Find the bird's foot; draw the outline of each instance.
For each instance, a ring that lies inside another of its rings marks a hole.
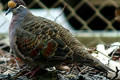
[[[34,76],[40,69],[39,67],[25,74],[25,76],[30,76],[30,78]]]

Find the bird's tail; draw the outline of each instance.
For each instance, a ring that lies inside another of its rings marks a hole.
[[[83,52],[74,54],[74,59],[76,62],[80,62],[81,63],[86,64],[99,70],[105,72],[110,72],[108,71],[116,72],[102,63],[97,59],[90,54],[86,51],[81,51]]]

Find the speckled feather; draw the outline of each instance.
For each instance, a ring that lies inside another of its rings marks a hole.
[[[54,66],[58,65],[62,63],[70,63],[75,62],[80,63],[87,64],[94,67],[102,70],[105,71],[112,70],[100,62],[89,54],[77,39],[66,29],[62,26],[53,21],[46,19],[46,18],[34,16],[28,9],[22,6],[20,6],[15,14],[13,12],[13,16],[10,27],[9,28],[10,43],[12,51],[15,54],[28,65],[34,67],[38,66],[41,68],[51,67]]]

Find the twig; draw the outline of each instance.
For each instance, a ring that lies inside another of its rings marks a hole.
[[[18,62],[15,57],[17,57],[13,54],[12,54],[14,58],[13,58],[15,61],[18,69],[19,68],[20,69]]]
[[[20,68],[18,62],[14,57],[15,63],[16,61],[17,68],[21,69]]]
[[[19,71],[15,70],[5,67],[0,65],[0,67],[4,68],[8,70],[10,70],[14,72],[18,72]]]
[[[110,57],[106,55],[102,52],[100,51],[96,51],[99,52],[103,55],[110,59],[111,60],[112,60],[111,57]]]
[[[112,52],[111,59],[113,57],[115,53],[118,49],[116,49]]]
[[[66,2],[61,13],[55,18],[54,22],[56,22],[56,21],[63,13],[66,6]]]
[[[72,66],[68,74],[70,74],[75,66],[76,65],[72,65]]]
[[[7,63],[5,59],[4,61],[5,63],[5,67],[7,67]],[[2,57],[5,58],[5,56]]]
[[[116,72],[115,76],[110,80],[115,80],[118,76],[118,72],[120,71],[117,66],[116,68]]]
[[[88,66],[86,67],[82,70],[81,71],[80,73],[84,72],[85,70],[89,68]]]
[[[28,66],[27,66],[15,74],[12,78],[13,80],[14,78],[14,80],[18,78],[19,76],[24,75],[24,71],[25,73],[28,69]]]

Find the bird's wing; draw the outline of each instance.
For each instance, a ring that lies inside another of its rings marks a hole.
[[[37,59],[37,60],[42,58],[51,59],[60,60],[64,60],[68,59],[72,60],[72,56],[73,52],[71,48],[67,45],[66,44],[62,39],[60,35],[58,34],[61,32],[56,29],[58,24],[57,25],[48,21],[47,21],[43,19],[42,18],[42,22],[40,21],[32,22],[32,21],[29,23],[24,25],[17,29],[17,32],[16,43],[18,47],[18,48],[20,51],[24,56],[28,56],[33,59]]]

